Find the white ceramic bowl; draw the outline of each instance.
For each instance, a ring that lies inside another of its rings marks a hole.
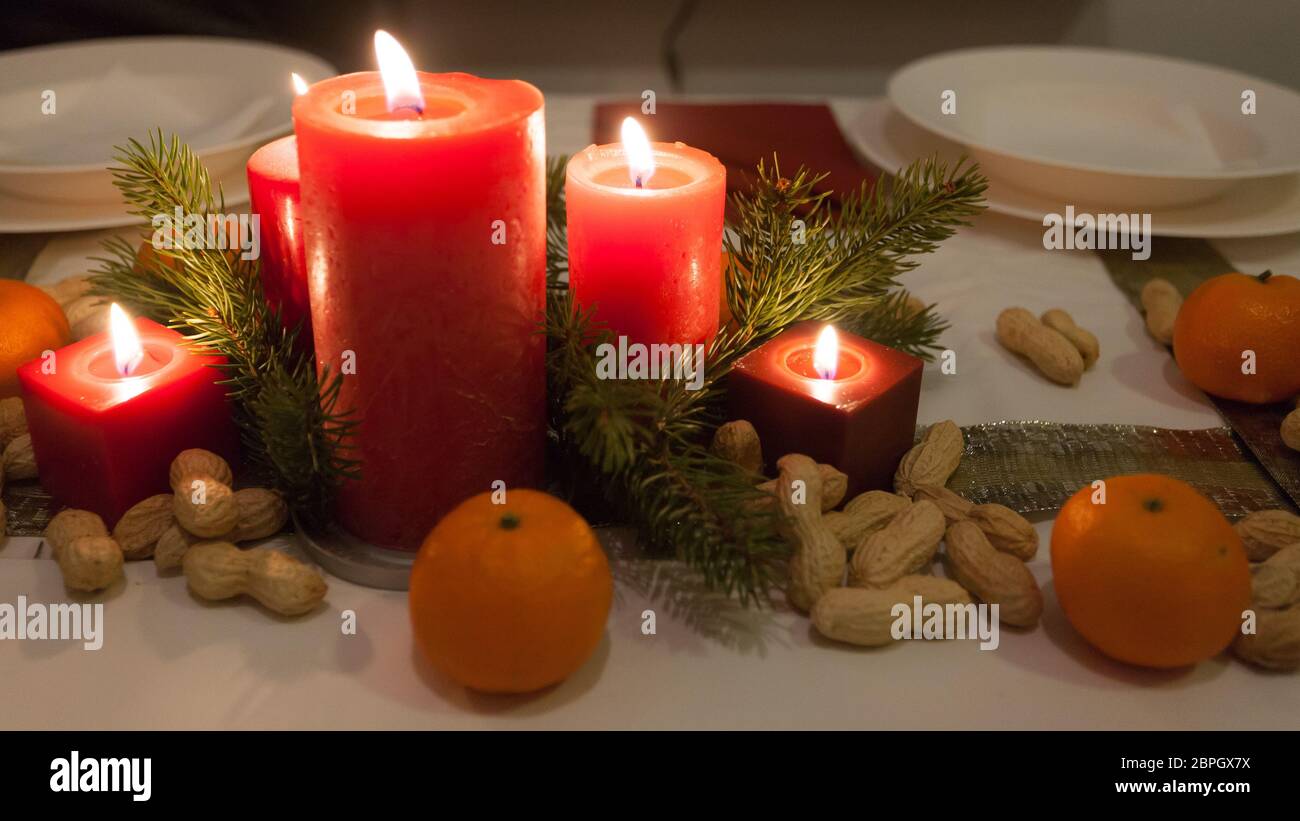
[[[89,204],[119,201],[108,170],[114,147],[133,137],[144,142],[154,129],[179,135],[203,159],[214,180],[238,173],[255,147],[291,131],[292,71],[313,82],[336,73],[329,64],[307,53],[266,44],[219,38],[149,37],[85,41],[0,53],[0,109],[7,113],[0,125],[0,193],[34,203]]]
[[[1004,47],[957,51],[924,58],[901,69],[889,80],[888,95],[895,108],[916,125],[967,147],[991,175],[1008,184],[1082,205],[1105,205],[1119,210],[1185,205],[1219,196],[1240,181],[1300,173],[1300,93],[1233,71],[1175,59],[1098,49],[1055,47]],[[1253,90],[1257,113],[1244,115],[1242,93]],[[942,111],[943,93],[955,91],[956,113]]]
[[[1219,197],[1191,205],[1150,209],[1152,234],[1159,236],[1194,237],[1207,239],[1273,236],[1300,232],[1300,174],[1289,174],[1242,181]],[[915,125],[899,113],[885,97],[839,103],[835,110],[847,140],[865,160],[894,175],[916,160],[933,156],[951,165],[971,156],[967,148]],[[1005,184],[1000,178],[990,175],[986,199],[988,210],[1040,223],[1047,214],[1062,214],[1069,201]],[[1100,209],[1112,213],[1119,209]]]

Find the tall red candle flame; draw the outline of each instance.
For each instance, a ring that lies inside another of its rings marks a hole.
[[[388,111],[392,112],[404,108],[420,113],[424,111],[425,103],[422,93],[418,76],[411,60],[398,41],[382,29],[376,31],[374,38],[377,61],[386,96]]]
[[[628,117],[623,121],[621,132],[622,141],[627,159],[629,177],[637,188],[643,188],[653,176],[655,171],[654,155],[645,132],[635,119]]]

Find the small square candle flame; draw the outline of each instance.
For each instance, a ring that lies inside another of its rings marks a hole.
[[[838,332],[829,324],[822,327],[815,341],[809,339],[801,345],[786,346],[785,366],[796,375],[812,382],[812,390],[818,395],[831,395],[826,391],[834,391],[835,384],[860,376],[864,370],[869,369],[869,363],[854,346],[841,346]]]
[[[833,326],[827,324],[820,333],[814,348],[813,365],[821,379],[834,380],[838,371],[839,347],[838,337]]]
[[[122,376],[130,376],[140,364],[144,353],[135,325],[122,309],[114,302],[110,307],[109,328],[113,347],[114,361],[117,372]]]

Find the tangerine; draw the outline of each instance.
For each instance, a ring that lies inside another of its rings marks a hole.
[[[1288,399],[1300,392],[1300,364],[1295,361],[1300,352],[1300,278],[1265,272],[1256,277],[1232,272],[1205,281],[1186,298],[1176,319],[1173,339],[1175,359],[1186,378],[1207,393],[1224,398],[1262,405]]]
[[[1051,539],[1051,559],[1055,589],[1066,616],[1084,638],[1108,656],[1131,664],[1160,668],[1187,666],[1220,653],[1233,640],[1241,626],[1242,613],[1250,606],[1252,573],[1240,538],[1216,505],[1188,484],[1164,475],[1139,474],[1106,479],[1099,504],[1092,486],[1083,487],[1064,505],[1054,524]]]
[[[441,519],[426,538],[416,558],[410,578],[409,605],[415,641],[433,665],[464,686],[487,692],[519,693],[537,690],[565,679],[585,663],[601,641],[612,599],[613,585],[607,558],[588,523],[565,502],[538,490],[509,490],[506,504],[493,504],[493,494],[486,492],[466,500]]]
[[[19,396],[20,388],[16,372],[19,366],[42,355],[43,351],[59,349],[70,342],[70,330],[66,316],[56,301],[43,290],[18,280],[0,279],[0,398]]]

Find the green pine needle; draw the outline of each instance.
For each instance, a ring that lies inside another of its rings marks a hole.
[[[763,479],[707,452],[708,437],[724,417],[726,377],[736,359],[799,320],[827,321],[901,350],[929,358],[945,325],[930,309],[911,313],[897,279],[981,210],[985,181],[974,167],[947,167],[932,159],[915,164],[894,179],[844,196],[837,211],[813,186],[823,178],[801,167],[791,178],[782,178],[777,162],[759,165],[756,186],[731,198],[736,219],[728,226],[727,301],[735,321],[710,344],[702,390],[688,391],[682,381],[622,381],[597,379],[595,346],[610,336],[589,311],[574,305],[565,281],[568,269],[564,191],[567,158],[551,158],[547,165],[547,362],[552,436],[604,490],[615,511],[638,526],[645,544],[687,563],[709,588],[736,597],[741,603],[762,605],[783,581],[790,550],[781,514],[755,486]],[[190,343],[225,355],[224,377],[249,456],[299,514],[324,522],[337,485],[358,473],[346,442],[355,422],[337,410],[339,375],[319,374],[263,298],[258,266],[217,250],[176,248],[142,264],[130,242],[110,241],[92,280],[96,291],[184,333]],[[176,137],[166,140],[159,131],[145,145],[134,140],[118,150],[114,180],[134,212],[146,220],[174,213],[223,213],[225,202],[196,156]]]
[[[609,337],[593,320],[592,311],[576,308],[559,272],[567,271],[563,191],[563,161],[550,162],[548,180],[548,361],[553,434],[599,482],[616,511],[636,523],[647,546],[682,560],[699,573],[707,587],[736,597],[741,603],[762,605],[783,582],[790,551],[781,515],[756,486],[762,479],[706,451],[711,433],[724,418],[725,378],[737,359],[797,321],[826,320],[882,343],[929,359],[945,324],[930,309],[910,312],[897,278],[917,266],[916,256],[930,252],[983,209],[984,178],[972,167],[947,167],[933,159],[914,164],[894,180],[844,196],[837,212],[815,185],[825,177],[801,168],[792,178],[783,178],[775,161],[759,165],[757,185],[731,199],[736,218],[728,227],[727,301],[736,323],[719,334],[708,351],[703,389],[689,392],[681,381],[615,381],[596,378],[595,346]]]
[[[567,232],[567,216],[565,211],[564,192],[568,160],[567,156],[547,157],[547,200],[546,204],[547,222],[547,282],[549,289],[559,286],[568,273]]]
[[[258,263],[217,249],[160,249],[150,262],[136,259],[136,246],[118,237],[104,243],[105,253],[91,279],[93,290],[182,333],[190,345],[224,356],[223,380],[233,404],[245,455],[255,472],[283,493],[292,510],[313,523],[327,522],[333,494],[341,482],[357,475],[358,464],[347,455],[346,440],[355,423],[336,409],[340,376],[318,375],[312,357],[301,352],[296,344],[298,329],[286,329],[264,298]],[[115,183],[133,213],[150,222],[157,214],[172,218],[178,206],[186,214],[224,214],[224,199],[219,187],[214,197],[209,175],[198,157],[177,137],[154,132],[146,145],[134,139],[116,151]]]

